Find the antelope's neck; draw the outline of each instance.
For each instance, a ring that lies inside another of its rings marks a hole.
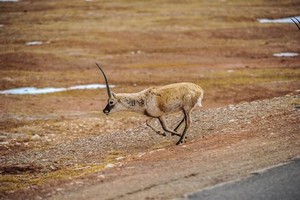
[[[146,104],[146,100],[144,96],[139,93],[134,93],[130,94],[122,94],[121,101],[121,102],[126,109],[132,111],[140,112],[144,112]]]

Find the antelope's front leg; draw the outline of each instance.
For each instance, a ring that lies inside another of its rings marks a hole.
[[[165,132],[161,132],[161,131],[156,129],[156,128],[151,125],[151,120],[152,122],[154,118],[148,118],[146,121],[147,126],[148,126],[154,131],[158,134],[164,136],[166,136],[166,133]]]

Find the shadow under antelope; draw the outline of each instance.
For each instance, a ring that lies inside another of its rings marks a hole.
[[[100,66],[96,63],[103,75],[105,80],[108,97],[107,104],[103,111],[106,115],[107,114],[119,111],[132,111],[143,114],[150,118],[146,120],[146,124],[153,130],[157,133],[161,135],[166,136],[166,132],[179,137],[179,141],[175,144],[178,145],[183,142],[183,140],[191,124],[191,113],[193,109],[197,106],[202,107],[201,103],[203,98],[203,89],[199,86],[195,84],[191,83],[177,83],[159,87],[153,87],[149,88],[137,93],[117,93],[111,92],[106,75]],[[179,123],[173,131],[167,125],[165,121],[165,116],[172,113],[181,111],[184,115],[183,119]],[[151,121],[154,119],[158,119],[162,127],[165,132],[161,132],[151,125]],[[177,132],[183,123],[185,121],[185,126],[183,132],[180,134]]]

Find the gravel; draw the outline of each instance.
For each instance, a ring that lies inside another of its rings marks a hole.
[[[15,154],[9,154],[5,155],[0,158],[0,169],[4,175],[8,167],[17,166],[37,166],[37,172],[41,172],[54,171],[68,166],[101,164],[113,152],[118,152],[124,156],[131,154],[138,155],[143,152],[152,150],[156,148],[164,146],[175,145],[178,138],[169,136],[165,137],[159,136],[151,130],[143,123],[132,128],[106,132],[104,131],[98,135],[93,134],[71,140],[53,145],[50,144],[47,148],[30,149],[26,151],[22,151]],[[295,94],[286,95],[286,96],[263,100],[242,103],[219,108],[204,110],[195,110],[193,113],[193,122],[191,128],[187,134],[187,143],[191,140],[201,137],[205,137],[212,134],[225,134],[234,131],[245,131],[254,124],[254,121],[259,124],[259,119],[270,117],[283,112],[291,112],[297,122],[300,118],[299,102],[300,96]],[[87,124],[96,124],[98,119],[94,117],[89,119],[86,118],[82,119],[76,119],[78,123],[76,127],[80,129],[82,121],[88,121],[91,123],[85,123],[84,127],[89,128]],[[167,119],[169,125],[173,122],[178,123],[182,117],[172,116]],[[32,140],[41,140],[43,137],[37,134],[32,136]],[[117,129],[120,124],[120,121],[113,126]],[[2,141],[0,145],[7,145],[6,141]],[[99,129],[96,125],[92,131]],[[2,140],[7,136],[2,136]],[[64,124],[69,123],[65,120]],[[72,134],[73,128],[69,134]],[[120,158],[120,154],[116,156]]]

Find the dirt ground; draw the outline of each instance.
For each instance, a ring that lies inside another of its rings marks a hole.
[[[0,181],[1,198],[8,199],[29,198],[83,198],[76,190],[84,187],[82,195],[91,193],[90,199],[101,196],[110,199],[126,198],[155,199],[178,198],[187,193],[225,181],[247,176],[250,172],[286,161],[299,155],[299,120],[300,57],[274,57],[273,53],[288,52],[300,52],[300,33],[295,24],[259,24],[257,18],[279,18],[299,15],[300,4],[297,0],[280,2],[258,0],[249,2],[241,1],[113,1],[65,1],[43,1],[23,0],[15,3],[0,3],[0,90],[22,87],[67,87],[84,84],[105,83],[94,62],[103,66],[111,84],[115,85],[114,92],[137,92],[148,87],[180,82],[193,82],[200,85],[205,91],[202,111],[196,110],[194,116],[195,122],[192,126],[187,143],[180,147],[174,146],[175,138],[157,136],[143,124],[146,118],[134,113],[126,112],[105,116],[102,112],[107,100],[106,90],[79,90],[40,95],[0,95]],[[116,184],[119,192],[106,189],[96,194],[101,188],[110,188]],[[41,41],[42,45],[25,45],[33,41]],[[239,120],[248,118],[249,113],[252,118],[247,121],[234,121],[237,115]],[[171,125],[178,117],[172,116],[168,120]]]

